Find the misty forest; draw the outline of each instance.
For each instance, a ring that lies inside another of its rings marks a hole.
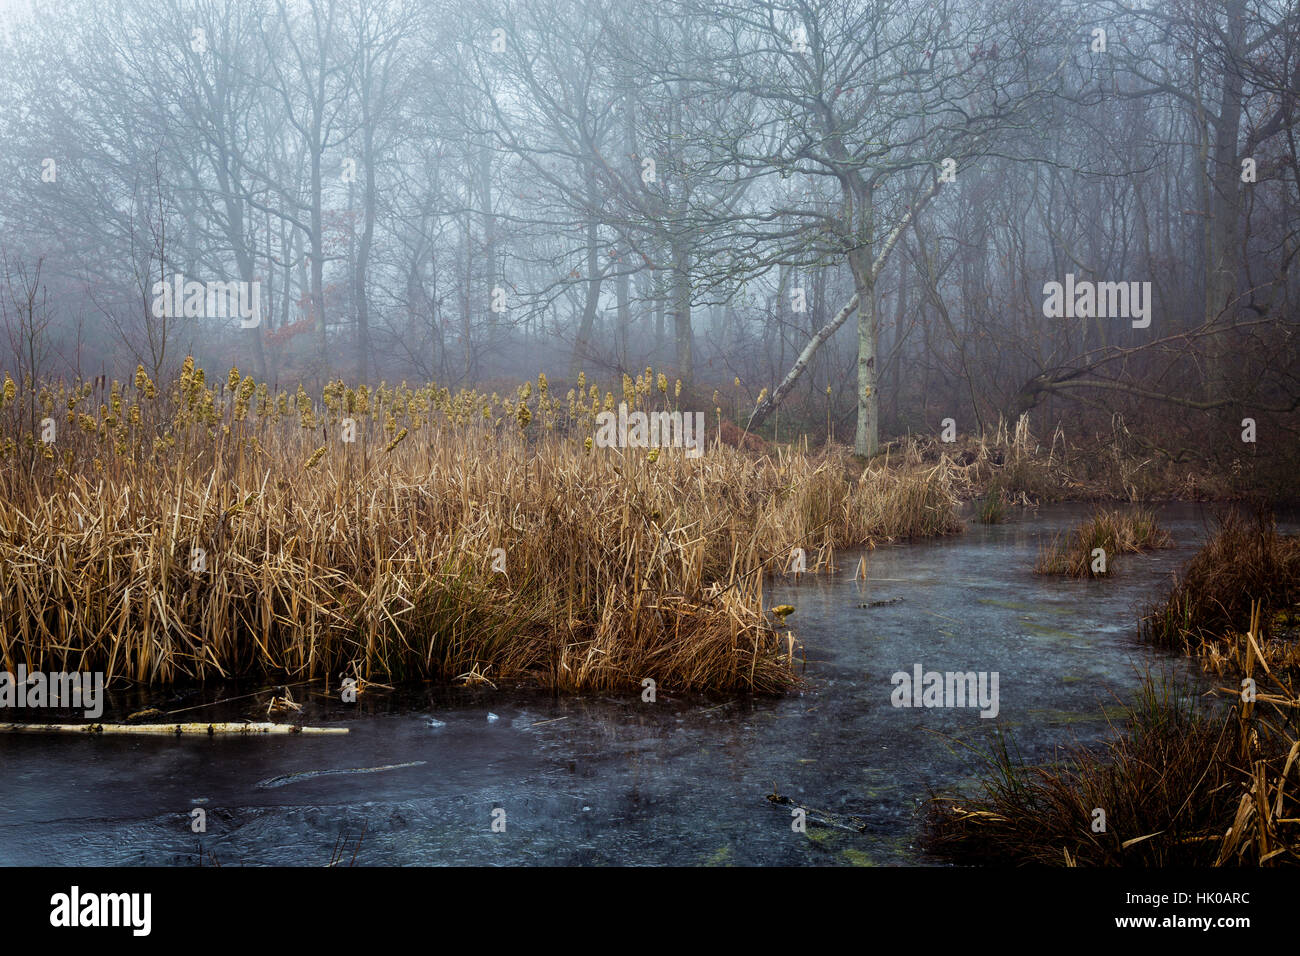
[[[0,0],[0,754],[52,768],[40,777],[0,779],[0,863],[199,864],[554,864],[1257,866],[1300,865],[1300,2],[1252,0]],[[57,779],[84,779],[103,813],[51,820]],[[211,830],[172,821],[196,797],[223,815]],[[45,832],[58,858],[35,859],[18,832]],[[253,735],[235,756],[205,738]],[[186,778],[183,798],[147,780]]]

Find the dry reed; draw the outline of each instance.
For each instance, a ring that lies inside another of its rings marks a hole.
[[[1073,577],[1097,577],[1110,575],[1114,556],[1125,553],[1137,553],[1151,549],[1169,547],[1171,543],[1170,534],[1160,527],[1153,511],[1139,508],[1127,511],[1113,510],[1099,511],[1086,521],[1063,534],[1054,536],[1050,544],[1041,551],[1034,567],[1035,573],[1063,575]],[[1105,554],[1097,555],[1098,549]]]
[[[648,676],[665,688],[778,692],[795,682],[793,641],[764,613],[763,580],[795,546],[811,551],[819,568],[833,546],[958,530],[950,465],[907,461],[855,470],[848,453],[782,449],[759,457],[713,441],[699,459],[675,449],[592,448],[595,415],[614,406],[615,396],[583,381],[563,401],[551,395],[544,375],[503,397],[436,387],[327,385],[321,397],[274,392],[235,371],[214,387],[188,358],[176,382],[155,386],[141,368],[133,383],[7,384],[0,402],[0,454],[10,465],[0,475],[0,664],[48,670],[104,670],[108,678],[153,683],[238,676],[528,681],[568,691],[637,686]],[[624,377],[622,398],[634,408],[667,407],[670,398],[646,376]],[[51,419],[57,436],[42,441]]]

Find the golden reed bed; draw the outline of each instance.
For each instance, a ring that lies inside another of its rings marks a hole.
[[[176,381],[155,385],[141,368],[131,383],[20,385],[5,379],[0,425],[0,666],[47,670],[102,670],[111,679],[153,683],[241,676],[527,681],[566,692],[637,687],[648,677],[663,689],[780,691],[797,681],[795,642],[764,609],[764,572],[782,570],[793,548],[804,547],[811,570],[834,546],[958,530],[950,466],[905,462],[863,469],[841,451],[815,455],[797,449],[757,456],[720,443],[715,414],[705,454],[694,459],[678,449],[604,448],[592,444],[596,416],[616,402],[581,378],[562,400],[551,395],[544,376],[506,396],[425,387],[326,387],[321,397],[275,392],[234,370],[215,386],[187,359]],[[624,380],[621,399],[634,408],[671,408],[679,392],[650,371]]]

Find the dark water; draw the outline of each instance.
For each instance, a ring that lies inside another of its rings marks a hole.
[[[1026,758],[1048,761],[1058,745],[1098,740],[1131,699],[1144,671],[1188,675],[1186,663],[1135,643],[1136,612],[1157,595],[1206,534],[1206,512],[1180,504],[1162,510],[1176,548],[1115,559],[1116,577],[1096,582],[1038,578],[1030,570],[1042,542],[1092,510],[1086,506],[1050,506],[944,540],[884,547],[868,554],[870,583],[853,581],[858,553],[837,554],[838,574],[772,585],[767,598],[797,606],[788,622],[807,649],[806,687],[778,700],[680,698],[662,693],[652,705],[639,695],[568,698],[469,687],[370,692],[353,707],[302,686],[306,724],[345,722],[351,734],[336,737],[160,738],[0,735],[0,864],[121,865],[325,865],[343,843],[342,862],[360,865],[475,864],[911,864],[928,862],[917,849],[920,803],[935,789],[968,783],[974,764],[961,744],[984,745],[993,724],[1011,730]],[[998,672],[1000,714],[990,721],[973,709],[904,709],[891,706],[891,675],[920,663],[926,670]],[[794,833],[790,810],[764,798],[775,789],[804,805],[857,818],[868,826],[862,833],[814,826]],[[146,703],[168,710],[204,701],[193,692],[141,700],[113,697],[103,719],[114,720]],[[195,711],[191,719],[259,717],[255,700]],[[344,770],[410,764],[381,772],[293,777],[259,789],[257,784],[300,771]],[[192,833],[190,811],[197,806],[207,813],[207,833]],[[505,810],[505,832],[492,832],[494,810]]]

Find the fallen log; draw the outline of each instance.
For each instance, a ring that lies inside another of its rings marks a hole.
[[[237,735],[282,734],[323,735],[348,734],[348,728],[330,727],[311,727],[273,723],[219,722],[211,723],[143,724],[113,724],[99,723],[77,724],[15,723],[0,723],[0,733],[43,733],[137,735]]]
[[[869,824],[855,817],[845,815],[835,814],[829,811],[819,810],[799,803],[786,796],[774,792],[767,795],[766,799],[774,804],[786,806],[804,811],[806,822],[815,826],[836,828],[853,832],[867,832]]]

